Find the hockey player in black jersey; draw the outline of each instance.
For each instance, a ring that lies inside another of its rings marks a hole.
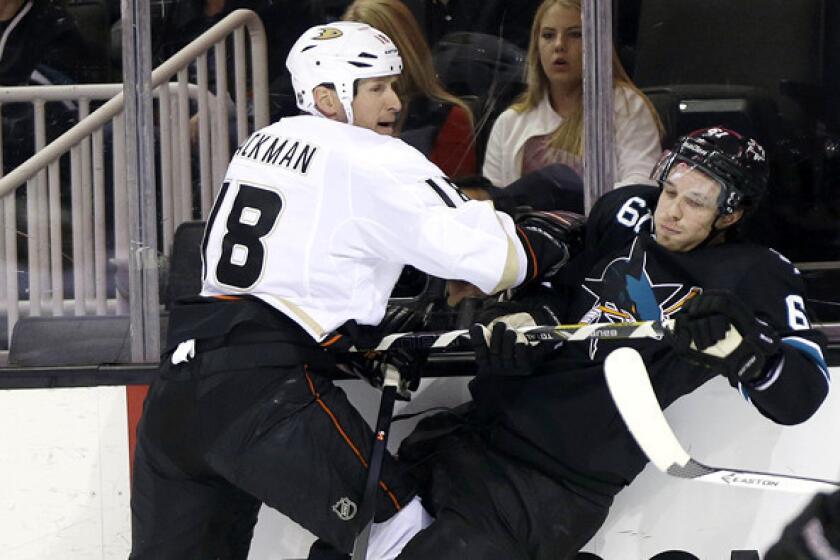
[[[606,194],[594,205],[586,226],[585,250],[565,268],[550,294],[520,295],[492,325],[489,342],[478,328],[471,330],[479,373],[469,386],[474,399],[462,416],[440,415],[424,420],[400,448],[400,459],[415,464],[414,471],[427,487],[424,502],[437,520],[413,538],[398,557],[403,560],[452,559],[559,560],[572,557],[595,533],[604,520],[616,493],[629,484],[647,463],[614,406],[603,378],[603,358],[620,343],[634,346],[643,356],[659,401],[665,407],[720,374],[766,417],[780,424],[802,423],[818,409],[828,391],[828,372],[823,356],[824,337],[811,328],[804,307],[803,285],[798,271],[778,252],[738,240],[738,227],[764,194],[768,170],[762,146],[729,130],[711,127],[682,138],[662,159],[652,175],[661,186],[626,186]],[[674,318],[677,324],[667,340],[599,341],[545,347],[520,344],[507,324],[628,322]],[[723,359],[710,350],[730,344]]]

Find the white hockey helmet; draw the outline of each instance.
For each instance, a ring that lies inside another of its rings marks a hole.
[[[290,72],[298,106],[301,110],[319,116],[323,116],[316,108],[313,93],[314,88],[322,84],[332,84],[345,110],[349,123],[353,123],[352,103],[355,83],[359,79],[397,75],[402,72],[402,60],[395,45],[387,35],[366,24],[355,22],[335,22],[330,24],[315,26],[304,32],[292,47],[286,61],[286,66]]]

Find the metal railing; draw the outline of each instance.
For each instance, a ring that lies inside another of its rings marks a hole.
[[[127,313],[126,292],[117,288],[131,241],[128,236],[122,84],[92,84],[88,85],[18,87],[0,88],[0,111],[10,103],[27,103],[32,106],[33,155],[0,179],[0,321],[6,321],[8,339],[19,316]],[[151,77],[155,98],[157,177],[159,200],[160,253],[166,257],[171,249],[174,231],[181,222],[206,217],[227,166],[232,145],[241,143],[251,131],[269,123],[266,43],[264,29],[258,16],[250,10],[236,10],[154,70]],[[47,144],[47,113],[51,103],[73,104],[77,124]],[[197,83],[189,83],[189,70],[194,69]],[[0,137],[0,143],[19,141]],[[232,45],[233,56],[228,59],[228,46]],[[91,107],[108,99],[92,112]]]

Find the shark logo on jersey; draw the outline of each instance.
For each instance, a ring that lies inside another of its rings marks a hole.
[[[631,246],[628,254],[615,259],[606,265],[599,278],[586,278],[581,287],[594,298],[593,305],[580,321],[583,323],[657,321],[666,320],[681,309],[687,301],[701,292],[701,288],[694,286],[688,287],[681,283],[657,283],[650,276],[647,266],[647,254],[641,246],[638,236]],[[593,339],[590,349],[590,357],[597,351],[597,339]]]

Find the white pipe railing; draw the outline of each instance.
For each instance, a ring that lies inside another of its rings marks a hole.
[[[254,126],[260,128],[268,124],[268,88],[265,32],[259,17],[251,10],[236,10],[173,56],[152,72],[152,87],[156,88],[181,72],[186,80],[186,69],[195,60],[229,35],[233,30],[236,61],[245,60],[244,29],[248,31],[251,43]],[[103,126],[122,110],[124,103],[121,91],[86,119],[76,125],[0,180],[0,197],[4,197],[92,133]],[[237,141],[242,142],[247,135],[248,128],[247,109],[247,97],[245,93],[245,67],[235,63],[237,81],[242,79],[243,83],[236,82],[237,127],[240,133]],[[0,96],[0,104],[4,98]]]
[[[126,300],[108,293],[108,240],[113,240],[112,260],[118,265],[127,262],[129,242],[124,149],[123,84],[89,84],[62,86],[32,86],[0,88],[0,110],[9,103],[29,103],[33,106],[34,155],[0,179],[0,298],[0,319],[8,322],[8,338],[23,308],[27,315],[64,314],[70,304],[75,315],[127,313]],[[159,157],[161,246],[164,256],[170,253],[175,229],[183,221],[207,216],[230,155],[228,115],[236,116],[237,142],[241,142],[250,130],[268,125],[268,92],[265,32],[257,15],[249,10],[236,10],[152,72],[158,137],[156,150]],[[79,122],[47,145],[46,122],[50,102],[75,106]],[[243,82],[234,84],[235,99],[229,98],[227,59],[229,36],[233,46],[233,75]],[[67,255],[62,230],[62,214],[72,222],[71,249]],[[25,228],[18,221],[18,191],[25,196]],[[65,285],[64,263],[72,259],[72,295]],[[18,240],[26,236],[26,263],[18,262]],[[200,186],[193,194],[192,162],[195,157]],[[28,277],[28,293],[19,297],[21,272]],[[197,84],[188,83],[189,66],[195,64]],[[215,93],[210,91],[211,75],[215,80]],[[90,113],[91,104],[106,102]],[[0,144],[21,140],[0,138]],[[215,64],[207,64],[211,51]],[[110,145],[111,159],[105,157]]]

